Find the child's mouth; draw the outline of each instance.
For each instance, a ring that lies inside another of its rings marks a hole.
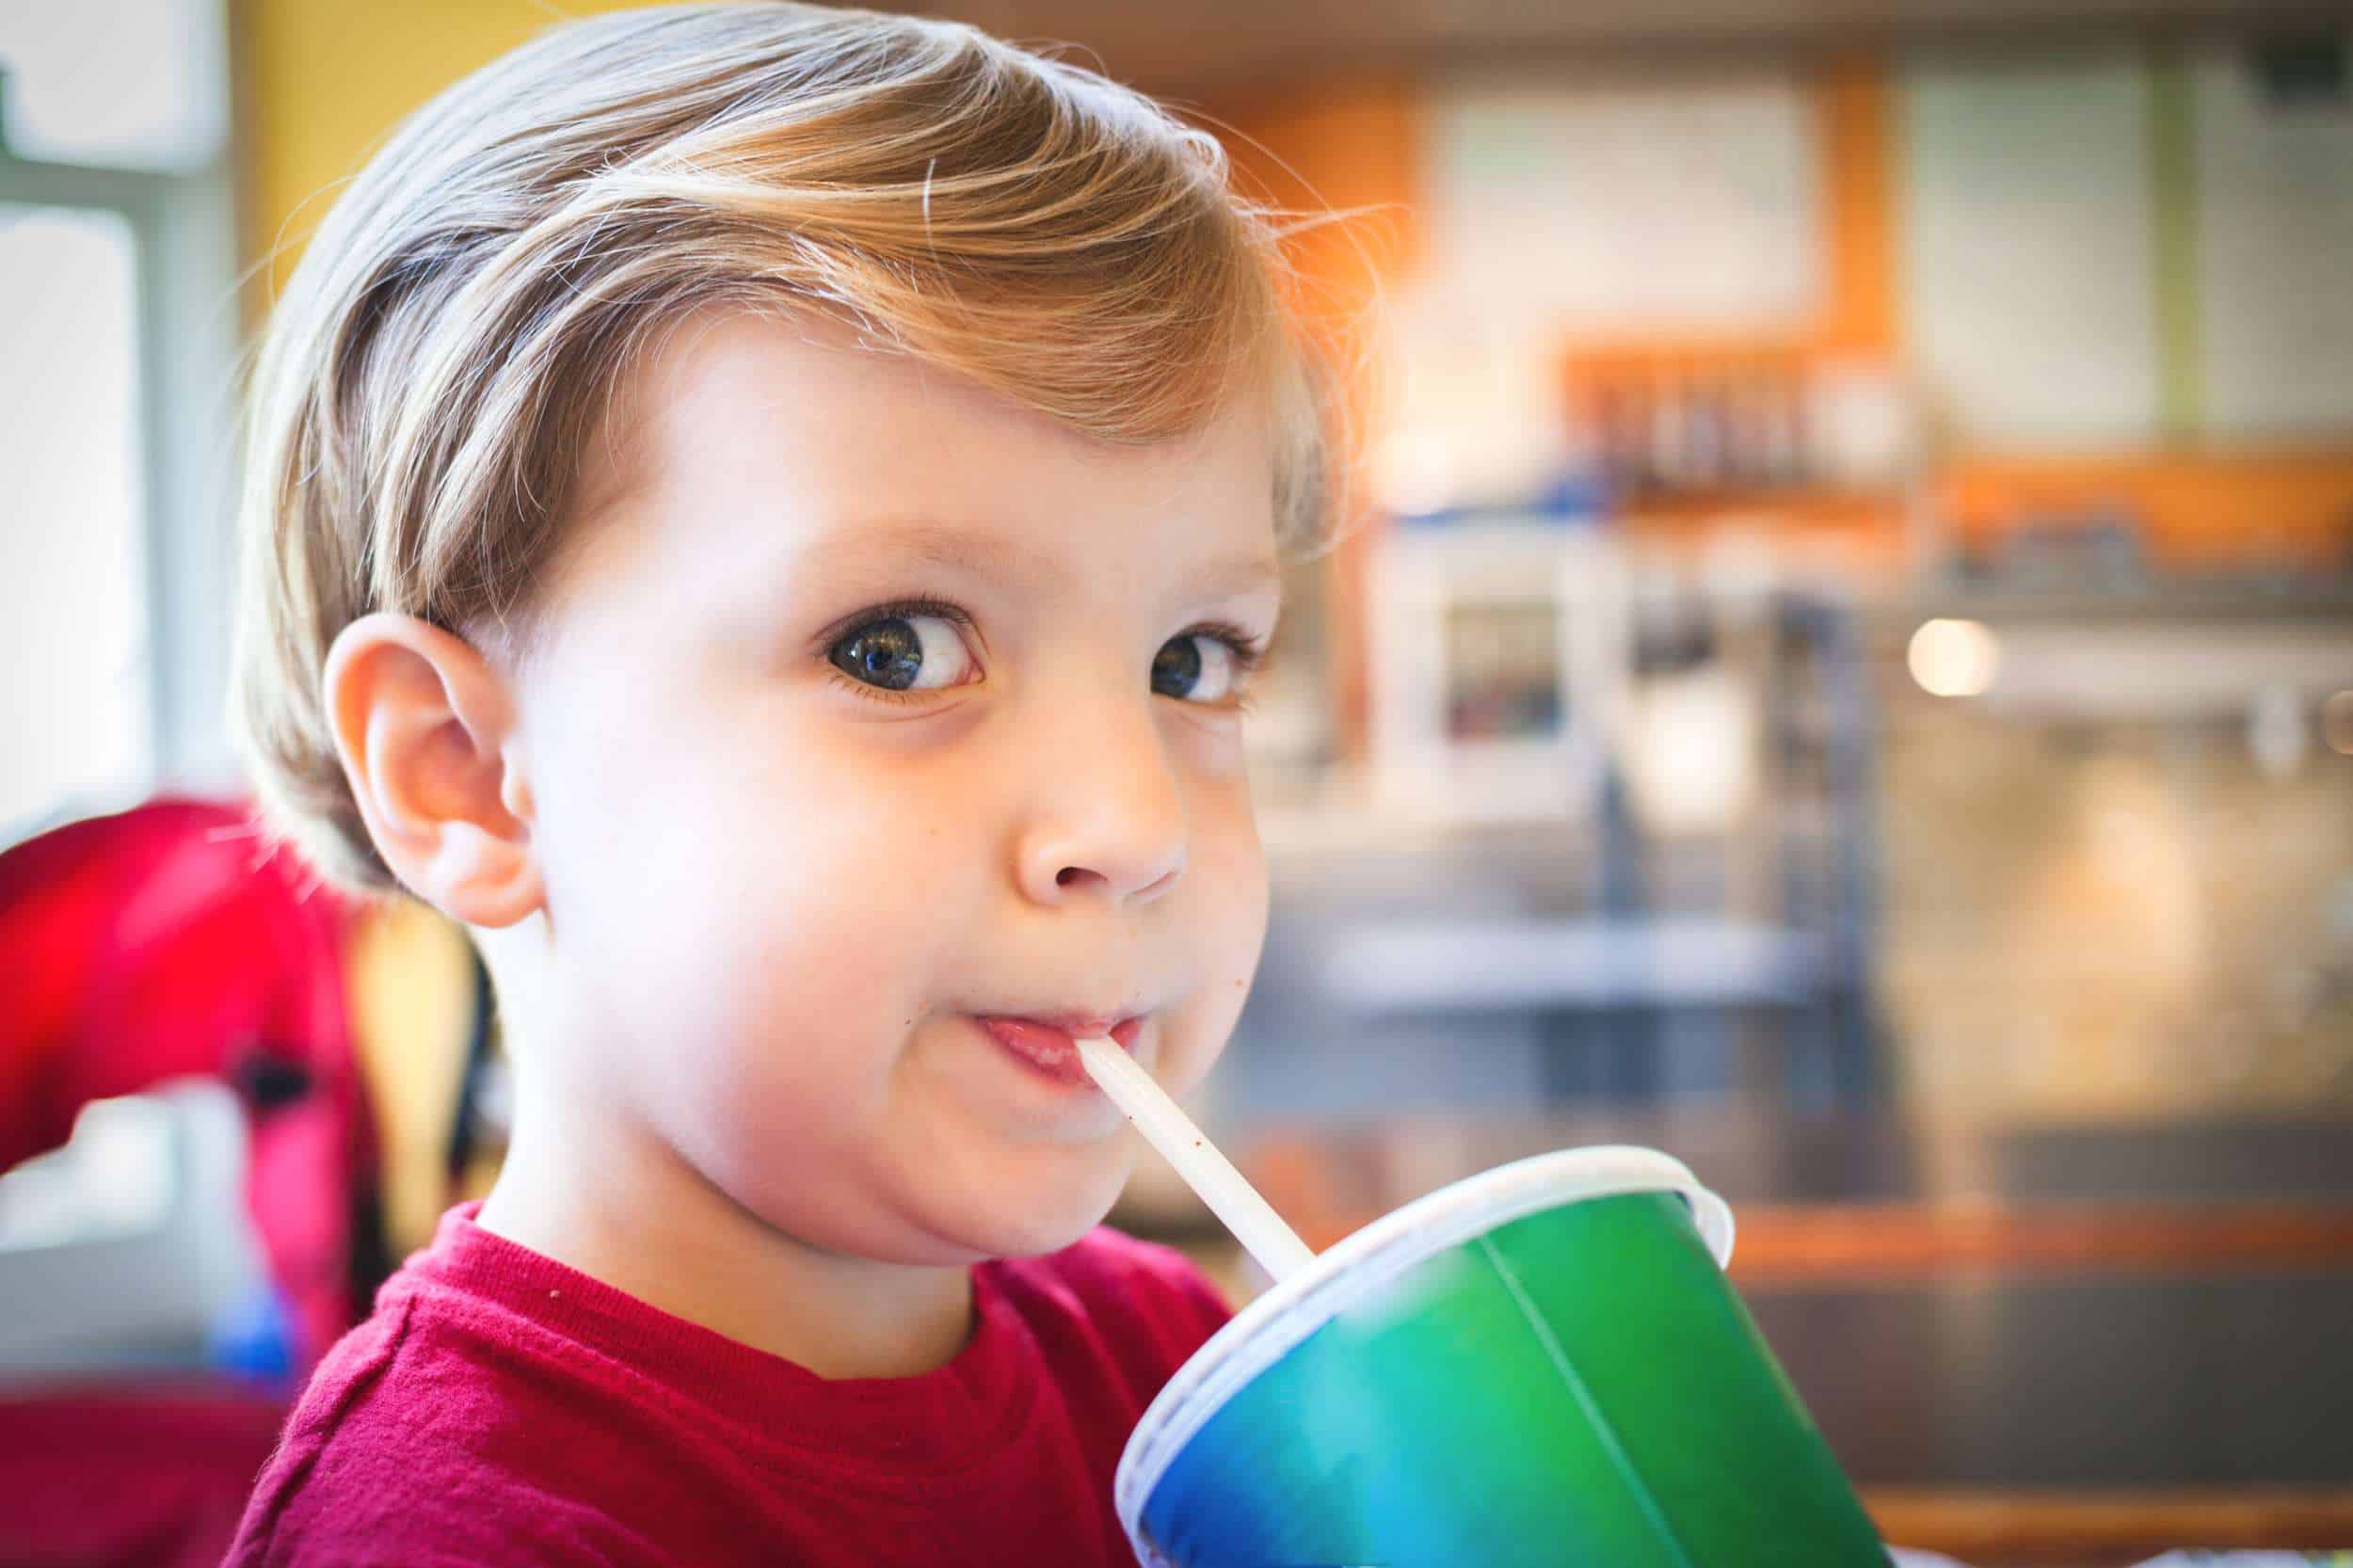
[[[1094,1087],[1080,1059],[1074,1040],[1106,1034],[1124,1048],[1132,1051],[1144,1019],[1140,1015],[1117,1020],[1062,1015],[1048,1018],[976,1015],[973,1021],[1014,1060],[1040,1076],[1065,1085]]]

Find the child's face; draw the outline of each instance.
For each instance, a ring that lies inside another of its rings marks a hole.
[[[606,1105],[630,1135],[659,1141],[769,1226],[825,1249],[911,1263],[953,1263],[1058,1248],[1101,1219],[1128,1174],[1134,1136],[1098,1091],[1027,1064],[976,1017],[1137,1016],[1131,1050],[1175,1094],[1197,1084],[1227,1040],[1262,945],[1268,891],[1243,773],[1239,664],[1221,637],[1270,638],[1278,612],[1267,430],[1254,409],[1179,445],[1123,450],[1086,440],[939,371],[856,350],[838,327],[731,314],[690,325],[650,370],[629,448],[584,476],[602,513],[585,520],[551,583],[551,644],[516,688],[555,970],[547,1038],[576,1103]]]

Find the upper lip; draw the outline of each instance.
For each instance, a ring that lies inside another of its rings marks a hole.
[[[1141,1015],[1130,1013],[1102,1014],[1074,1013],[1031,1013],[999,1012],[981,1015],[1039,1024],[1061,1030],[1075,1039],[1103,1036],[1118,1025]]]

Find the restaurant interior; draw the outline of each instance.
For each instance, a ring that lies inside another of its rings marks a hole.
[[[1248,724],[1250,780],[1273,894],[1264,957],[1227,1050],[1186,1108],[1310,1247],[1326,1248],[1402,1204],[1510,1160],[1590,1144],[1668,1151],[1733,1207],[1732,1283],[1887,1540],[1981,1568],[2121,1566],[2178,1549],[2353,1549],[2353,19],[2342,7],[2254,0],[1602,1],[1574,6],[951,0],[922,8],[1101,69],[1219,136],[1239,183],[1268,202],[1339,216],[1294,239],[1295,307],[1342,375],[1346,516],[1325,549],[1287,565],[1282,628]],[[26,852],[60,828],[161,798],[233,803],[243,791],[219,718],[227,684],[234,364],[339,188],[404,114],[584,0],[123,0],[0,8],[0,437],[8,747],[0,761],[0,943],[30,943],[43,886]],[[246,1368],[253,1394],[200,1437],[228,1466],[266,1447],[284,1406],[285,1325],[255,1320],[256,1242],[225,1239],[248,1158],[302,1160],[338,1138],[354,1200],[322,1215],[350,1282],[388,1269],[497,1175],[511,1103],[488,980],[461,925],[407,900],[354,911],[331,934],[355,1069],[338,1093],[282,1064],[156,1084],[110,1067],[61,1110],[24,1022],[0,1070],[0,1399],[74,1375]],[[1179,1176],[1147,1153],[1110,1223],[1187,1252],[1241,1305],[1270,1283]],[[203,1465],[159,1507],[207,1540]],[[276,1142],[240,1108],[284,1102],[313,1119]],[[24,967],[0,985],[28,998],[63,970]]]

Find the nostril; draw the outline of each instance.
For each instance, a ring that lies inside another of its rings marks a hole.
[[[1057,873],[1056,880],[1058,886],[1068,887],[1080,878],[1083,873],[1077,867],[1064,867]]]

